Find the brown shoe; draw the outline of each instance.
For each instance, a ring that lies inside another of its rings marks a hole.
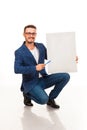
[[[51,100],[50,98],[47,104],[48,105],[52,107],[52,108],[56,108],[59,109],[61,107],[55,103],[54,99]]]

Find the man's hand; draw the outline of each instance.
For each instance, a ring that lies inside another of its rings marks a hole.
[[[39,64],[37,65],[36,66],[36,70],[39,71],[40,71],[45,68],[45,64]]]
[[[76,63],[78,63],[78,56],[76,56]]]

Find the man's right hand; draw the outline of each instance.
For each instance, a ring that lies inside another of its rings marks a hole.
[[[45,68],[45,64],[39,64],[37,65],[36,66],[36,70],[39,71],[40,71]]]

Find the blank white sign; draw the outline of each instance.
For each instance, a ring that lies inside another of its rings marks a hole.
[[[48,71],[49,73],[60,72],[75,72],[77,71],[76,60],[75,62],[76,58],[76,53],[75,38],[75,32],[64,32],[60,33],[48,33],[46,34],[47,46],[48,59],[52,61],[48,64]]]

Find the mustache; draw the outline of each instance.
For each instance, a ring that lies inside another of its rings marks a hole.
[[[28,39],[32,39],[30,38],[35,39],[34,37],[33,37],[28,37]]]

